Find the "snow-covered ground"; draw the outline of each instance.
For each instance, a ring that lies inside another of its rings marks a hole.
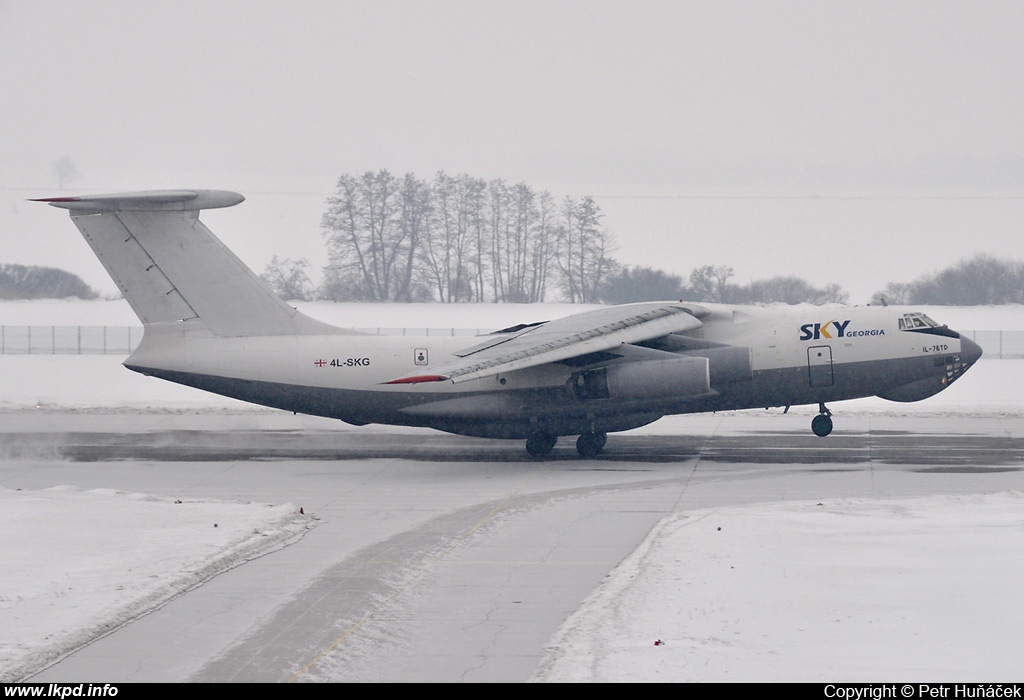
[[[836,671],[823,660],[841,655],[852,681],[904,678],[1004,680],[1019,676],[1024,606],[1014,605],[1022,570],[1024,494],[1015,492],[883,501],[807,502],[682,513],[657,525],[634,555],[619,565],[550,642],[551,655],[538,671],[536,680],[836,680]],[[6,546],[0,594],[0,680],[9,681],[234,566],[299,537],[316,519],[288,504],[177,502],[173,495],[80,490],[72,484],[42,491],[0,490],[0,526]],[[123,369],[117,356],[0,355],[0,413],[128,407],[136,411],[255,411],[237,402],[151,379]],[[860,412],[1021,415],[1024,360],[984,360],[946,391],[919,404],[896,404],[873,398],[835,405],[833,410]],[[563,315],[579,307],[465,307],[362,305],[311,305],[303,310],[327,321],[358,327],[418,326],[486,329]],[[0,304],[0,325],[137,325],[125,302],[16,302]],[[928,310],[935,319],[961,330],[1024,330],[1022,307]],[[643,431],[672,432],[675,419],[663,419]],[[921,601],[949,600],[946,610],[922,605]],[[780,546],[792,556],[777,558]]]
[[[663,519],[631,557],[621,563],[550,641],[551,654],[535,676],[541,681],[866,682],[911,678],[953,682],[1019,679],[1024,644],[1020,632],[1024,614],[1017,604],[1024,536],[1021,520],[1024,493],[1003,493],[882,501],[802,502],[704,510]]]
[[[68,652],[159,606],[224,571],[291,542],[315,524],[315,518],[300,513],[297,506],[207,501],[182,501],[171,497],[106,490],[81,490],[70,485],[37,491],[0,489],[0,529],[4,534],[4,568],[0,578],[0,678],[3,682],[17,680]]]

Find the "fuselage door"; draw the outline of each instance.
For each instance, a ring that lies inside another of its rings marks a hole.
[[[807,351],[808,358],[809,382],[811,387],[823,387],[832,386],[834,382],[833,372],[831,347],[826,345],[810,347]]]

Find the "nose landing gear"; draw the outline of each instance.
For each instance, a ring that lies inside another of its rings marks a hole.
[[[833,428],[833,422],[831,417],[831,413],[824,403],[819,403],[819,415],[815,416],[811,424],[812,432],[819,437],[824,437],[830,434]]]
[[[580,435],[576,444],[576,449],[581,456],[588,458],[597,456],[602,451],[607,439],[607,434],[603,432],[588,432]]]

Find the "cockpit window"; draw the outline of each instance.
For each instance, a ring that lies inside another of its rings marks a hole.
[[[898,322],[900,331],[910,331],[932,335],[945,336],[955,338],[960,338],[959,334],[944,325],[941,326],[924,313],[916,312],[910,312],[902,315]]]
[[[939,324],[923,313],[915,312],[905,313],[899,320],[899,330],[911,330],[929,328],[938,328]]]

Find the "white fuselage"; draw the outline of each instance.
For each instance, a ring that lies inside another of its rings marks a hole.
[[[645,401],[642,389],[621,400],[613,395],[589,402],[571,394],[569,387],[575,374],[594,368],[555,363],[457,383],[446,381],[394,385],[385,382],[413,372],[427,373],[476,341],[463,337],[385,336],[350,334],[222,337],[211,334],[198,323],[149,324],[142,344],[124,364],[139,371],[279,408],[335,417],[355,423],[378,422],[423,425],[472,434],[521,434],[526,428],[484,428],[483,423],[504,421],[509,424],[567,423],[556,430],[577,430],[580,423],[614,415],[622,420],[606,420],[611,426],[649,421],[670,413],[824,402],[877,394],[925,381],[913,394],[931,395],[948,383],[937,360],[962,353],[960,337],[909,332],[897,326],[903,310],[892,307],[740,307],[704,305],[711,312],[703,317],[699,337],[682,339],[713,349],[682,349],[678,354],[710,357],[711,393],[674,397],[653,394]],[[715,384],[717,345],[749,350],[749,366]],[[593,364],[615,368],[616,361],[604,358]]]

